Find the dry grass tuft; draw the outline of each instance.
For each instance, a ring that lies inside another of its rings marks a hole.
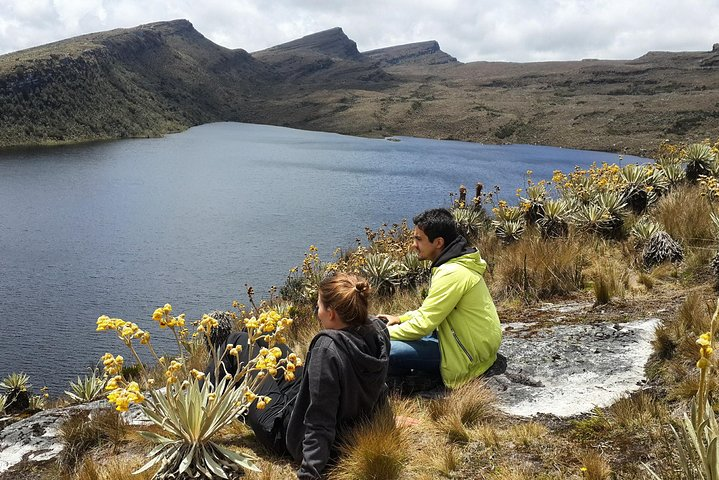
[[[603,305],[609,303],[611,299],[616,296],[624,297],[626,287],[628,276],[628,272],[625,266],[618,261],[612,258],[600,257],[593,269],[593,289],[595,296],[595,305]]]
[[[515,444],[520,444],[524,446],[529,446],[535,443],[544,437],[549,433],[549,429],[545,425],[533,421],[512,425],[508,430],[507,434],[512,439]]]
[[[394,414],[389,406],[380,410],[371,420],[354,428],[346,442],[341,448],[342,455],[336,467],[332,473],[332,478],[339,480],[353,480],[357,479],[376,480],[390,480],[399,478],[403,471],[409,459],[409,441],[406,428],[397,426]]]
[[[493,449],[500,447],[502,440],[501,436],[496,427],[489,425],[480,425],[474,430],[474,434],[477,440],[481,442],[485,446],[488,448]]]
[[[105,445],[109,445],[116,448],[121,444],[128,432],[128,428],[118,413],[110,409],[104,409],[90,412],[82,412],[67,419],[59,428],[60,437],[64,447],[57,459],[59,465],[67,469],[74,469],[90,450]]]
[[[493,393],[482,380],[474,380],[454,390],[445,398],[433,400],[428,406],[428,412],[430,417],[435,423],[436,428],[451,441],[465,443],[471,439],[470,428],[477,426],[480,422],[497,418],[499,414],[496,408],[496,399]]]
[[[602,454],[593,450],[585,450],[587,451],[580,452],[577,457],[582,466],[583,478],[590,480],[605,480],[609,479],[612,472],[609,464]]]
[[[461,467],[461,450],[452,444],[441,449],[434,457],[434,467],[443,476],[451,478],[455,472]]]
[[[513,466],[506,466],[500,467],[488,478],[491,480],[532,480],[537,477],[527,468],[523,466]]]
[[[544,240],[535,235],[524,238],[497,253],[495,265],[489,283],[496,298],[502,298],[519,294],[526,298],[544,299],[577,291],[583,287],[583,277],[582,272],[586,264],[586,259],[581,242],[578,237],[549,240]]]
[[[706,198],[701,196],[701,189],[697,187],[687,187],[674,190],[658,201],[655,216],[659,223],[665,227],[665,231],[670,234],[672,238],[678,241],[684,246],[709,246],[713,241],[712,222],[708,214],[709,208]]]
[[[405,290],[401,290],[390,296],[373,296],[371,302],[370,311],[386,313],[390,314],[395,313],[403,313],[407,311],[416,309],[423,302],[423,289],[427,289],[427,285],[421,285],[417,288],[409,289]]]
[[[287,335],[289,341],[288,345],[291,350],[305,358],[311,341],[320,330],[320,324],[311,311],[306,312],[303,308],[299,314],[295,316],[293,323]]]
[[[133,472],[143,465],[144,460],[139,458],[135,459],[114,459],[106,464],[99,464],[91,457],[87,455],[74,476],[74,480],[149,480],[153,474],[153,469],[139,474],[133,474]]]
[[[641,392],[628,396],[624,396],[606,410],[614,425],[619,427],[626,431],[645,430],[649,427],[665,422],[669,421],[669,412],[665,404],[658,402],[654,396],[647,392]]]
[[[283,464],[279,462],[272,462],[260,459],[257,464],[261,471],[259,472],[246,472],[246,476],[247,480],[292,480],[297,478],[294,466],[286,462]]]
[[[655,283],[655,279],[651,276],[643,272],[642,271],[639,275],[638,279],[638,283],[645,286],[647,290],[650,290],[654,287]]]

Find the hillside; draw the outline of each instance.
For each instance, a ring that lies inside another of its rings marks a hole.
[[[214,121],[242,121],[369,136],[404,135],[494,143],[530,143],[646,154],[662,139],[692,141],[719,136],[719,52],[652,52],[633,60],[594,60],[532,63],[476,62],[463,64],[441,49],[435,40],[362,52],[340,27],[328,30],[251,54],[218,46],[205,38],[184,19],[86,35],[0,56],[0,147],[159,135]]]

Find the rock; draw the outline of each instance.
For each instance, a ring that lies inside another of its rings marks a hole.
[[[556,325],[540,331],[529,332],[512,323],[513,329],[506,329],[500,351],[507,359],[507,368],[504,373],[489,378],[488,383],[498,396],[501,409],[508,413],[521,416],[533,416],[539,414],[550,414],[562,417],[571,416],[590,411],[596,406],[603,407],[609,406],[625,394],[638,389],[644,379],[644,367],[652,350],[651,344],[659,319],[654,318],[646,320],[609,326],[605,324],[587,325]]]
[[[25,419],[9,424],[0,430],[0,475],[21,463],[40,463],[55,459],[62,451],[64,447],[59,436],[59,430],[63,422],[72,416],[81,412],[92,410],[112,408],[106,400],[98,400],[93,402],[41,411]],[[133,404],[129,411],[122,414],[123,419],[130,425],[147,425],[152,422],[143,414],[139,406]]]

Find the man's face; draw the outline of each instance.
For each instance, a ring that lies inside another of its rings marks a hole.
[[[427,236],[419,227],[415,226],[413,233],[413,247],[417,250],[419,259],[422,260],[429,260],[433,261],[438,257],[444,246],[444,239],[441,237],[436,237],[434,241],[430,241]]]

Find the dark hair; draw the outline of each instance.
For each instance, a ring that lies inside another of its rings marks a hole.
[[[417,227],[432,241],[439,237],[443,238],[446,246],[457,238],[458,234],[455,220],[450,211],[444,208],[429,209],[417,215],[413,219],[413,224]]]
[[[352,274],[342,273],[338,273],[334,275],[326,277],[319,283],[319,290],[320,300],[325,307],[335,310],[343,322],[353,326],[367,323],[368,317],[368,298],[371,290],[368,282],[364,279]]]

